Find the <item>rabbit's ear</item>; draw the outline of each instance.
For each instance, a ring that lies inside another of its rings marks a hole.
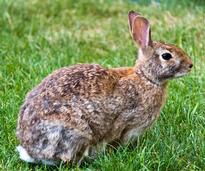
[[[133,38],[138,44],[141,48],[144,48],[148,46],[152,46],[151,33],[149,21],[145,18],[141,16],[133,11],[132,11],[128,13],[129,23],[131,34]]]
[[[139,13],[133,11],[129,11],[128,16],[128,22],[131,34],[132,34],[132,30],[133,22],[136,17],[140,15]]]

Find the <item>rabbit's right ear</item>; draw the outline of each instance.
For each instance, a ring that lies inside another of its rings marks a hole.
[[[145,18],[140,15],[140,14],[133,11],[130,11],[128,15],[129,26],[130,28],[131,35],[132,37],[142,49],[148,46],[152,46],[151,33],[149,21]]]

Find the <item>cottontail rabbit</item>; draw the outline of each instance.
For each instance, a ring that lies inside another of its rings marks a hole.
[[[149,21],[138,13],[130,11],[128,15],[129,26],[133,40],[138,44],[139,48],[138,58],[134,67],[125,67],[108,69],[96,64],[79,64],[69,67],[65,67],[55,71],[47,77],[26,96],[25,101],[21,108],[18,122],[17,133],[20,144],[17,148],[20,154],[20,158],[28,162],[42,162],[48,164],[54,164],[62,160],[63,161],[73,163],[80,163],[84,156],[88,155],[103,143],[111,143],[115,141],[125,144],[130,140],[142,134],[159,116],[160,110],[165,102],[167,81],[170,79],[182,76],[188,73],[193,66],[191,61],[185,52],[174,45],[151,40],[151,33]]]

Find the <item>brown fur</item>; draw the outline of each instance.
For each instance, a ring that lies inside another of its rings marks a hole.
[[[104,142],[111,143],[114,141],[118,141],[123,144],[135,138],[145,131],[159,117],[160,109],[162,108],[166,98],[166,90],[167,80],[175,77],[178,73],[183,74],[189,72],[191,61],[181,49],[173,45],[157,42],[152,42],[146,39],[146,42],[139,42],[144,45],[140,48],[139,59],[134,67],[126,67],[110,69],[104,68],[96,64],[80,64],[60,69],[54,72],[47,77],[35,88],[27,94],[25,101],[21,108],[17,130],[17,136],[20,140],[20,144],[27,150],[28,154],[36,160],[44,160],[76,162],[80,161],[87,150],[95,151],[98,145]],[[164,50],[168,50],[173,55],[173,59],[164,62],[159,53]],[[133,20],[140,14],[132,13],[132,20],[131,24],[138,21]],[[135,30],[141,30],[141,27]],[[142,32],[147,34],[151,32]],[[144,18],[141,22],[146,21]]]

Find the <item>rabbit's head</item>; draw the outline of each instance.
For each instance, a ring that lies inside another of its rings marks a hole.
[[[156,41],[152,41],[151,36],[151,31],[149,21],[138,13],[133,11],[129,11],[128,18],[131,35],[134,41],[138,44],[139,48],[138,57],[135,68],[136,71],[139,70],[144,73],[144,75],[154,82],[158,84],[162,84],[168,79],[182,76],[188,73],[191,69],[193,65],[191,60],[188,56],[182,49],[177,47],[174,45]]]

